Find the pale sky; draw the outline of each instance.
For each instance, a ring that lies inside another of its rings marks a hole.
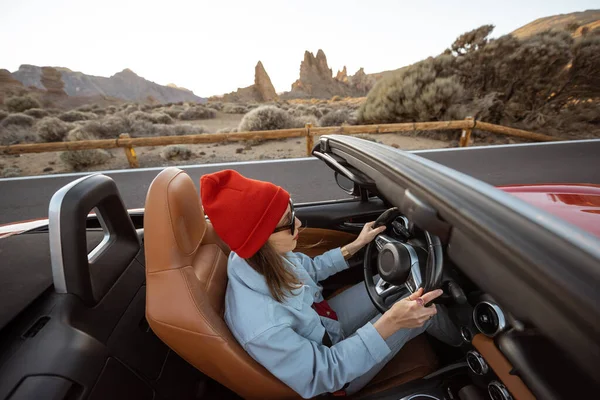
[[[411,1],[347,0],[343,1],[319,0],[288,1],[282,0],[215,0],[209,1],[155,0],[0,0],[0,67],[13,72],[22,64],[65,67],[91,75],[110,76],[126,68],[149,80],[162,84],[172,83],[193,90],[196,95],[206,97],[225,93],[253,84],[255,64],[261,60],[278,92],[288,91],[297,77],[305,49],[315,53],[323,48],[334,74],[346,64],[350,75],[362,66],[368,74],[398,68],[444,51],[459,34],[485,24],[495,24],[494,37],[507,33],[540,17],[598,8],[598,0],[515,0],[477,1],[419,0]]]

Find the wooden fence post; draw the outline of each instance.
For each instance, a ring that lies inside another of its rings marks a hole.
[[[472,131],[472,128],[464,128],[462,131],[459,143],[459,147],[468,147]],[[468,116],[464,119],[468,121],[473,121],[473,117]]]
[[[128,161],[130,167],[133,168],[139,168],[139,161],[138,161],[136,153],[133,147],[134,146],[124,146],[123,148]],[[121,139],[126,139],[130,138],[130,135],[126,133],[123,133],[119,135],[120,140]]]
[[[307,156],[310,156],[313,148],[314,146],[314,142],[313,137],[311,132],[312,124],[308,122],[305,126],[306,132],[306,146]]]

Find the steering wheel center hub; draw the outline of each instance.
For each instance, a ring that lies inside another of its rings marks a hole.
[[[377,263],[378,270],[380,277],[390,284],[397,285],[402,285],[407,281],[413,264],[418,263],[418,259],[415,250],[409,245],[398,242],[392,242],[384,245],[379,252]]]

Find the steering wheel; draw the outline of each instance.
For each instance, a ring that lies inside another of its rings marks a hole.
[[[367,291],[375,307],[383,314],[390,308],[385,302],[389,297],[407,290],[412,293],[422,286],[425,292],[440,288],[442,282],[443,262],[442,244],[439,238],[424,231],[428,254],[424,279],[422,276],[418,258],[415,248],[409,244],[405,243],[385,234],[380,234],[371,242],[367,246],[364,258],[364,279]],[[383,225],[389,226],[402,213],[395,207],[387,210],[378,217],[372,228],[376,228]],[[374,283],[372,268],[372,256],[374,251],[378,251],[377,262],[377,268],[380,278],[378,282]]]

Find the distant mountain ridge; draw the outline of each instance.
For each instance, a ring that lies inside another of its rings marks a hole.
[[[163,86],[145,79],[139,76],[129,69],[125,69],[109,78],[89,75],[66,68],[55,67],[60,71],[65,91],[68,96],[105,96],[117,98],[129,101],[156,101],[160,103],[166,103],[184,101],[203,103],[206,99],[195,95],[192,91],[174,86]],[[42,71],[41,67],[30,65],[22,65],[11,75],[25,86],[30,86],[42,89],[46,89],[41,81]]]
[[[540,18],[525,25],[510,33],[517,38],[524,38],[549,29],[567,29],[572,24],[572,35],[575,37],[581,36],[581,31],[586,28],[591,31],[600,28],[600,10],[588,10],[580,12],[575,12],[567,14],[561,14]]]

